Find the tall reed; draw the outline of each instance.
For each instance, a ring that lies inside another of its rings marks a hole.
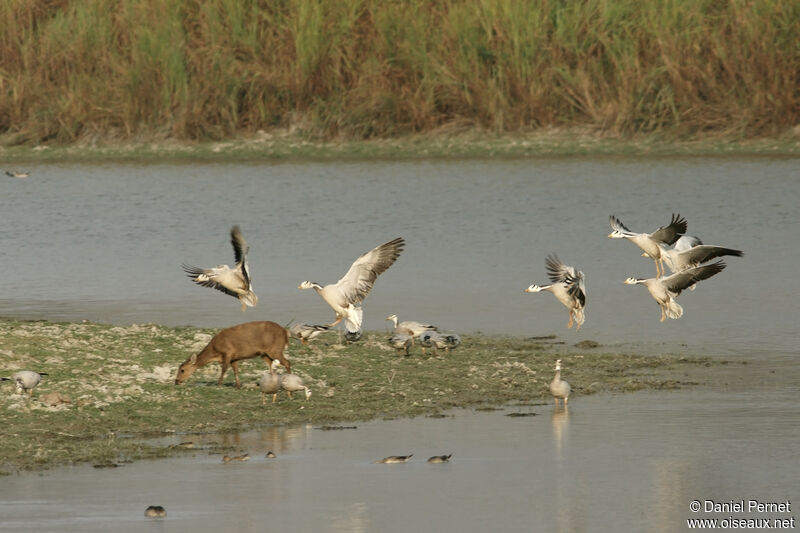
[[[621,136],[653,131],[675,136],[714,132],[742,138],[780,133],[800,122],[800,3],[794,0],[497,0],[89,0],[0,0],[0,140],[5,143],[72,142],[81,139],[217,139],[274,127],[290,127],[305,136],[363,138],[427,131],[450,124],[471,125],[500,133],[541,127],[582,125]]]

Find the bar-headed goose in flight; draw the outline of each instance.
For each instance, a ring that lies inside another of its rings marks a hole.
[[[193,281],[202,286],[213,288],[239,299],[242,304],[242,311],[246,310],[246,306],[252,307],[257,304],[258,298],[254,292],[251,283],[247,255],[249,248],[238,226],[234,226],[231,230],[231,243],[234,249],[235,265],[232,269],[227,265],[220,265],[216,267],[205,269],[183,264],[182,268]]]
[[[569,311],[568,329],[573,326],[573,322],[577,324],[576,330],[583,324],[585,318],[584,311],[586,295],[585,278],[584,273],[562,263],[554,253],[546,258],[547,273],[553,284],[547,285],[531,285],[524,291],[531,293],[545,291],[551,292]]]
[[[325,300],[336,313],[335,321],[328,326],[335,326],[344,318],[347,332],[355,332],[361,329],[363,318],[363,311],[360,305],[372,289],[378,276],[385,271],[396,261],[403,249],[405,242],[403,238],[396,238],[377,247],[361,255],[351,266],[345,275],[338,282],[324,286],[312,281],[303,281],[297,289],[315,289],[320,296]]]
[[[657,302],[661,308],[661,322],[667,317],[677,319],[683,315],[683,308],[674,300],[683,290],[722,271],[727,266],[722,260],[717,262],[688,269],[665,277],[644,279],[627,278],[624,283],[631,285],[641,284],[646,286],[652,296]]]
[[[610,238],[619,239],[624,238],[629,240],[635,244],[644,251],[647,255],[653,259],[656,265],[656,277],[663,275],[663,268],[662,264],[661,250],[657,244],[662,243],[668,245],[673,245],[687,229],[687,221],[678,214],[673,214],[670,224],[659,228],[651,233],[636,233],[629,230],[616,216],[612,215],[609,218],[611,227],[613,231],[607,236]]]
[[[693,268],[718,257],[727,256],[735,256],[740,257],[744,255],[741,250],[732,249],[719,246],[701,244],[682,250],[675,247],[670,247],[660,244],[662,262],[668,266],[673,273],[680,272]]]

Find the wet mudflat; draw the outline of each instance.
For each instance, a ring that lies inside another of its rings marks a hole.
[[[793,362],[762,355],[761,363],[715,367],[702,385],[680,390],[574,397],[566,411],[542,404],[486,411],[453,410],[443,418],[418,418],[358,423],[355,429],[329,429],[322,426],[275,427],[236,434],[192,437],[195,447],[187,457],[139,462],[107,470],[84,466],[9,476],[0,479],[0,531],[63,531],[197,531],[285,529],[331,532],[356,531],[473,531],[490,529],[508,531],[673,531],[686,529],[686,519],[716,516],[689,511],[690,501],[756,499],[763,501],[798,500],[796,479],[800,471],[796,445],[800,434],[800,408],[795,400],[797,371]],[[250,461],[222,463],[220,453],[207,451],[211,443],[233,446],[237,453],[249,453]],[[156,524],[142,514],[152,504],[164,505],[169,515]],[[384,456],[415,454],[407,464],[373,464]],[[427,457],[453,452],[449,463],[427,464]],[[749,513],[741,518],[764,518],[775,514]],[[277,457],[264,457],[271,450]]]

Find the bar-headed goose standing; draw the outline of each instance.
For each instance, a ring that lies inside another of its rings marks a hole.
[[[355,332],[360,330],[363,320],[363,311],[360,305],[372,289],[378,276],[385,271],[396,261],[403,249],[405,242],[403,238],[396,238],[377,247],[360,256],[351,266],[345,275],[338,282],[324,286],[312,281],[303,281],[297,289],[314,289],[336,313],[335,321],[328,326],[335,326],[344,318],[347,331]]]
[[[558,406],[558,400],[561,399],[565,408],[568,402],[568,398],[571,391],[571,385],[566,381],[561,379],[561,361],[559,358],[556,362],[554,379],[552,381],[549,386],[551,394],[553,395],[556,406]]]
[[[242,304],[242,312],[248,306],[252,307],[257,304],[258,298],[255,294],[251,283],[247,255],[249,248],[238,226],[234,226],[231,230],[231,243],[234,249],[235,265],[232,269],[227,265],[220,265],[216,267],[205,269],[183,264],[182,268],[193,281],[200,285],[218,290],[239,299]]]

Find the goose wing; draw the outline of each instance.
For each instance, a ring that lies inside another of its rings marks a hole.
[[[238,225],[234,225],[231,230],[231,242],[234,252],[235,261],[237,268],[241,268],[242,275],[248,288],[251,286],[249,271],[249,266],[247,260],[247,254],[249,251],[249,247],[244,238]]]
[[[678,214],[673,214],[669,225],[661,227],[649,235],[652,239],[671,245],[675,243],[687,229],[687,220]]]
[[[612,214],[609,218],[611,229],[617,231],[621,233],[628,234],[632,235],[634,233],[622,223],[620,219],[613,215]]]
[[[575,269],[562,263],[558,258],[556,254],[552,254],[546,257],[546,267],[549,278],[553,283],[566,282],[570,278],[576,277],[576,273]]]
[[[346,298],[348,303],[358,305],[364,300],[371,290],[378,276],[385,271],[396,261],[403,249],[405,242],[403,238],[397,238],[380,245],[360,256],[351,266],[347,273],[335,284],[341,294]]]
[[[713,263],[689,269],[679,273],[673,274],[661,280],[663,286],[668,290],[679,295],[681,291],[700,281],[707,279],[720,272],[727,266],[722,260]]]
[[[687,264],[700,264],[715,258],[723,256],[735,256],[739,257],[743,256],[743,251],[712,245],[698,245],[682,252],[680,255]]]
[[[585,306],[586,296],[585,278],[582,271],[578,271],[574,276],[569,276],[565,281],[568,285],[567,293],[573,298],[577,299],[583,308]]]
[[[227,265],[220,266],[208,269],[204,269],[185,264],[182,264],[182,268],[193,281],[202,286],[215,289],[237,298],[240,294],[232,289],[238,286],[240,282],[235,274]]]

